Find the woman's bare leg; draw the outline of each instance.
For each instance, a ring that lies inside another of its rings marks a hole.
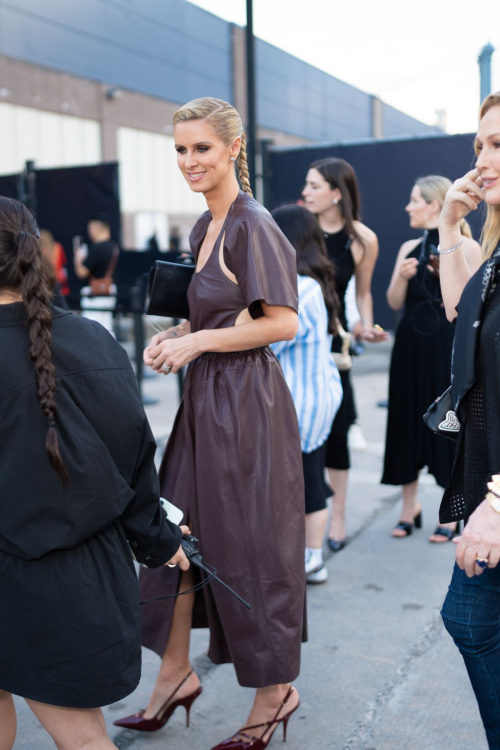
[[[316,511],[305,516],[306,540],[306,547],[312,548],[314,549],[322,547],[326,528],[328,520],[328,510],[326,507],[324,510]]]
[[[274,719],[278,711],[290,688],[290,683],[286,684],[280,684],[257,689],[254,701],[246,726],[254,726]],[[278,718],[284,716],[296,707],[299,701],[299,695],[295,688],[287,703],[280,712]],[[261,738],[266,731],[264,727],[262,730],[255,730],[249,733],[254,735]],[[266,735],[267,740],[270,735]]]
[[[191,668],[189,657],[190,635],[195,594],[181,595],[176,600],[173,619],[168,642],[163,657],[159,673],[147,708],[144,714],[144,718],[149,719],[156,716],[169,697],[189,672]],[[175,695],[175,699],[181,698],[194,692],[200,684],[199,678],[193,673]],[[191,570],[183,573],[179,590],[181,592],[191,589],[195,584],[194,576]]]
[[[406,522],[411,523],[421,510],[421,507],[417,500],[418,486],[418,479],[413,482],[405,485],[403,485],[403,507],[400,520]],[[394,529],[391,534],[396,537],[405,537],[407,533],[400,529]]]
[[[79,709],[54,706],[26,699],[28,705],[43,726],[53,739],[58,750],[109,750],[116,747],[109,738],[101,708],[87,709]]]
[[[17,723],[16,713],[13,699],[11,694],[0,689],[0,750],[11,750],[14,744],[16,735]]]
[[[328,469],[329,478],[330,484],[334,492],[332,504],[332,513],[329,534],[329,538],[337,540],[342,540],[346,538],[346,533],[345,512],[348,478],[349,470],[344,470]]]

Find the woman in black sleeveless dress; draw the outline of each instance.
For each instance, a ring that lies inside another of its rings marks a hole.
[[[437,224],[446,193],[451,183],[446,177],[428,176],[418,180],[413,188],[410,202],[406,208],[412,228],[424,230],[424,237],[404,243],[400,250],[387,296],[389,305],[396,311],[404,307],[404,312],[396,334],[390,370],[389,403],[384,468],[382,484],[403,485],[403,509],[400,521],[391,533],[396,537],[404,537],[410,534],[414,525],[421,526],[421,507],[417,501],[418,477],[420,470],[426,467],[439,486],[446,487],[450,479],[455,450],[454,442],[435,435],[424,424],[422,417],[432,401],[449,387],[454,328],[447,320],[441,294],[439,275],[432,266],[433,258],[437,258],[439,239]],[[465,222],[461,230],[465,233],[464,246],[470,266],[476,268],[480,265],[480,248],[470,237],[468,226]],[[457,525],[439,526],[429,540],[436,542],[446,542],[453,537]]]
[[[347,330],[345,310],[345,295],[348,283],[353,275],[356,280],[356,299],[361,318],[362,330],[361,338],[367,341],[376,342],[387,339],[387,334],[373,326],[373,304],[371,292],[371,281],[378,252],[378,241],[376,235],[367,227],[359,221],[360,201],[356,177],[353,168],[342,159],[328,158],[312,164],[307,174],[303,197],[307,208],[317,215],[320,226],[323,231],[329,257],[336,269],[336,286],[341,306],[339,318],[343,328]],[[334,422],[328,442],[326,464],[328,468],[330,483],[334,492],[331,523],[328,541],[331,550],[337,552],[346,545],[345,506],[348,476],[350,465],[347,436],[350,427],[356,418],[356,414],[349,371],[339,368],[344,392],[343,400]],[[338,335],[334,340],[332,348],[334,352],[341,352],[342,340]]]
[[[343,390],[343,399],[332,428],[331,434],[327,443],[326,466],[338,470],[348,470],[350,466],[349,453],[347,443],[347,433],[357,417],[350,375],[350,370],[339,369]],[[345,299],[347,287],[355,271],[355,264],[351,248],[352,240],[344,226],[340,231],[333,233],[324,232],[324,237],[329,259],[334,263],[336,271],[336,289],[340,302],[339,321],[346,332],[348,328]],[[342,338],[339,334],[333,338],[332,347],[333,352],[340,352],[342,347]]]

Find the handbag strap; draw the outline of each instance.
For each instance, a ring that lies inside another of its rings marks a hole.
[[[341,323],[337,317],[337,332],[340,336],[342,340],[342,344],[341,349],[342,353],[345,353],[349,351],[351,341],[352,337],[350,333],[346,332]]]
[[[106,278],[110,277],[112,278],[118,261],[119,253],[119,249],[116,244],[113,249],[112,256],[109,266],[105,275]]]

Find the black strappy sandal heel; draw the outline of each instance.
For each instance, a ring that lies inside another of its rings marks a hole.
[[[411,534],[414,526],[418,529],[422,529],[422,511],[420,511],[414,519],[413,522],[409,522],[401,521],[393,528],[396,530],[400,530],[405,532],[405,536],[393,535],[393,538],[405,538]]]
[[[460,535],[460,523],[458,522],[455,530],[445,527],[438,525],[435,530],[431,536],[440,536],[446,538],[448,542],[451,542],[455,537]],[[435,544],[440,544],[445,542],[437,542],[430,539],[429,538],[429,542]]]

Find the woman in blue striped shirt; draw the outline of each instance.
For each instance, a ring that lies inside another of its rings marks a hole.
[[[339,304],[334,288],[334,267],[328,259],[322,234],[315,216],[309,210],[297,205],[289,205],[275,210],[273,218],[297,252],[299,307],[299,326],[297,336],[292,340],[273,344],[272,348],[280,362],[294,401],[299,423],[304,470],[306,518],[306,574],[309,583],[324,583],[328,577],[322,558],[322,547],[328,516],[326,500],[332,493],[324,478],[326,442],[336,413],[342,400],[342,388],[339,374],[331,352],[332,335],[336,329],[336,321]]]

